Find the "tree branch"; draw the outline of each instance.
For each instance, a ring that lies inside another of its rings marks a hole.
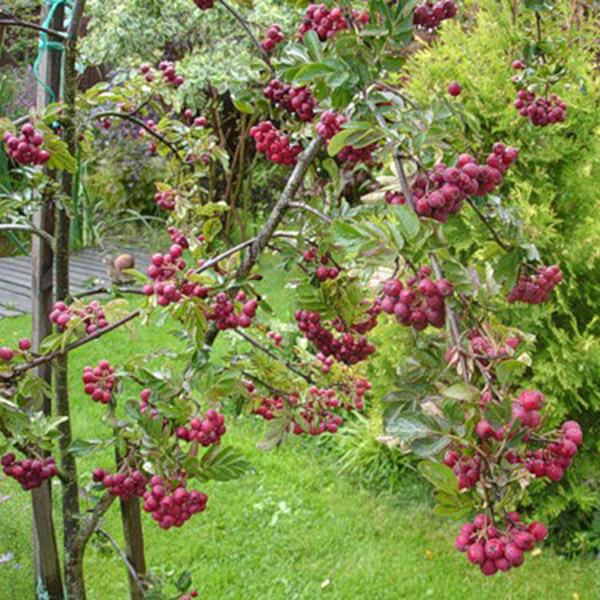
[[[20,27],[34,30],[40,32],[45,33],[53,37],[61,39],[65,39],[66,37],[65,33],[44,27],[36,24],[23,21],[19,20],[3,19],[0,22],[0,27],[6,26],[7,27]]]
[[[139,126],[169,148],[183,164],[187,164],[178,151],[175,145],[167,140],[164,136],[155,131],[142,120],[128,113],[123,113],[112,111],[106,111],[93,115],[92,119],[97,119],[107,117],[114,117],[129,121]]]
[[[140,579],[139,575],[129,560],[126,554],[119,546],[115,539],[109,534],[104,530],[99,528],[95,531],[99,534],[106,538],[111,544],[119,556],[126,566],[128,570],[142,594],[144,594],[146,590]]]
[[[218,0],[223,7],[229,12],[245,31],[250,38],[253,44],[257,49],[262,59],[270,70],[272,74],[275,74],[275,70],[271,64],[269,55],[262,47],[248,26],[245,20],[237,11],[224,0]]]
[[[96,528],[101,518],[108,510],[116,499],[116,497],[108,492],[106,492],[101,499],[87,515],[86,518],[82,520],[77,536],[76,546],[83,549]]]
[[[289,202],[289,208],[295,208],[299,209],[304,210],[313,214],[318,217],[322,220],[330,224],[334,221],[332,219],[317,209],[305,203],[299,202]]]
[[[55,245],[55,241],[53,236],[48,232],[45,231],[38,228],[33,225],[17,224],[0,224],[0,231],[27,231],[36,235],[42,238],[54,249]]]
[[[458,319],[454,306],[448,305],[447,309],[450,331],[457,349],[462,372],[463,379],[468,383],[470,379],[467,364],[464,356],[460,351],[460,330],[458,324]],[[405,174],[401,157],[397,149],[394,153],[394,159],[402,190],[408,204],[415,213],[415,204],[413,194]],[[442,279],[443,273],[435,255],[432,251],[429,256],[437,278]]]
[[[314,380],[308,375],[304,373],[288,361],[278,356],[266,347],[261,344],[249,335],[239,329],[235,329],[234,332],[236,333],[256,348],[260,350],[271,358],[281,363],[294,373],[302,378],[309,383],[313,384]]]
[[[82,298],[100,294],[106,294],[116,292],[127,294],[144,295],[142,288],[136,288],[105,286],[101,286],[75,294],[71,294],[71,297],[79,299]]]
[[[246,278],[257,261],[262,251],[266,246],[284,217],[286,211],[299,189],[307,171],[323,143],[321,138],[314,138],[305,151],[299,155],[297,163],[279,199],[260,232],[249,247],[235,276],[241,279]]]
[[[48,363],[57,358],[66,355],[77,348],[97,339],[118,328],[137,317],[141,314],[141,308],[136,310],[110,325],[78,340],[68,345],[63,349],[58,349],[35,358],[31,361],[17,366],[10,372],[0,372],[0,381],[9,381],[32,369],[44,364]]]
[[[480,211],[476,204],[473,202],[471,198],[467,198],[467,202],[475,212],[479,218],[484,224],[491,233],[493,237],[496,242],[502,249],[506,251],[510,250],[510,247],[505,244],[501,239],[496,231],[484,214]]]

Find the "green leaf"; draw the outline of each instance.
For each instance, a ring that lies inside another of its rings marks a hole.
[[[255,110],[254,106],[248,102],[233,99],[233,103],[234,105],[237,109],[239,111],[246,114],[254,114]]]
[[[451,468],[443,464],[430,461],[426,461],[419,463],[418,468],[423,476],[438,489],[450,495],[454,495],[458,493],[458,486],[456,477]]]
[[[410,207],[405,205],[392,205],[388,207],[397,219],[401,230],[405,237],[410,240],[416,238],[420,229],[420,222],[418,217]]]
[[[189,589],[192,584],[192,576],[190,570],[184,570],[180,575],[175,584],[178,591],[184,593]]]
[[[96,452],[109,446],[113,443],[114,439],[102,440],[93,439],[89,440],[77,439],[70,444],[68,452],[74,456],[79,457],[88,456]]]
[[[332,68],[322,63],[312,63],[302,67],[296,74],[293,81],[303,83],[314,80],[319,77],[330,75],[334,72]]]
[[[246,474],[255,472],[254,468],[244,457],[240,451],[230,446],[226,447],[216,446],[204,455],[201,462],[201,470],[200,477],[205,480],[211,479],[219,481],[229,481],[240,477]]]
[[[413,441],[411,445],[411,451],[421,458],[431,458],[437,455],[447,447],[450,443],[450,439],[445,436],[430,436],[423,438],[419,438]]]
[[[446,397],[449,398],[463,401],[472,402],[479,397],[480,393],[479,389],[477,387],[467,384],[457,384],[450,387],[442,389],[441,394]]]
[[[311,58],[315,63],[321,60],[323,56],[322,50],[322,46],[318,36],[316,32],[311,30],[304,35],[303,42],[306,47]]]
[[[349,129],[345,129],[340,132],[333,137],[329,142],[327,148],[329,156],[334,156],[338,154],[346,145],[346,140],[357,130]]]
[[[385,430],[387,434],[400,437],[404,441],[409,442],[421,437],[425,437],[431,435],[431,430],[425,419],[423,414],[413,411],[408,411],[388,421],[385,426]]]
[[[514,382],[523,375],[527,367],[526,363],[514,359],[501,361],[496,368],[496,373],[500,381],[503,385],[507,385]]]

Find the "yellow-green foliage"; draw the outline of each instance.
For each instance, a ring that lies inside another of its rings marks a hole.
[[[600,435],[597,416],[600,410],[600,300],[598,283],[600,279],[600,142],[599,76],[594,47],[589,46],[596,38],[590,24],[573,18],[569,2],[557,2],[552,13],[542,12],[542,39],[552,39],[547,61],[565,66],[565,76],[549,90],[558,93],[568,105],[567,122],[543,128],[534,127],[512,107],[517,91],[511,78],[516,72],[510,67],[513,60],[522,58],[524,48],[536,38],[534,13],[522,8],[514,21],[509,3],[486,0],[476,3],[468,2],[462,13],[474,16],[467,22],[445,22],[437,41],[413,56],[407,68],[409,91],[422,101],[429,101],[432,95],[441,97],[452,80],[459,81],[463,90],[458,100],[480,123],[480,138],[474,141],[474,147],[484,155],[496,140],[519,147],[520,155],[509,176],[505,206],[519,208],[526,235],[538,248],[545,264],[559,263],[566,277],[550,303],[542,307],[516,307],[506,311],[505,320],[537,336],[533,370],[527,385],[536,386],[548,396],[554,419],[567,416],[580,419],[586,430],[586,456],[576,462],[572,481],[587,480],[586,494],[582,496],[570,482],[563,483],[559,494],[548,495],[543,504],[543,511],[554,518],[562,512],[564,525],[570,516],[586,527],[591,525],[594,504],[599,501],[598,454]]]

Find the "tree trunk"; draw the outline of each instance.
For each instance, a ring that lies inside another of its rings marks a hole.
[[[64,597],[61,574],[61,568],[53,522],[51,488],[50,481],[45,481],[40,488],[32,491],[32,507],[33,511],[32,532],[34,559],[35,588],[38,599],[60,600]],[[33,350],[37,352],[43,339],[53,331],[49,316],[53,299],[53,253],[50,244],[40,236],[32,235],[32,279],[31,283],[32,295],[32,338]],[[54,99],[48,90],[52,90],[55,100],[59,98],[60,92],[62,61],[62,51],[48,48],[41,62],[40,69],[40,77],[47,87],[38,84],[36,104],[40,108],[50,103]],[[44,198],[44,202],[33,218],[34,225],[39,229],[50,234],[54,234],[54,206],[52,198]],[[51,29],[62,31],[64,26],[64,6],[60,5],[55,11],[49,25]],[[35,372],[37,376],[51,384],[51,370],[49,365],[41,365]],[[51,398],[43,398],[43,414],[51,415]],[[41,13],[42,24],[45,20],[50,7],[44,6]]]
[[[54,364],[54,394],[57,415],[67,418],[60,426],[61,437],[59,442],[63,475],[63,513],[66,595],[69,600],[85,600],[86,596],[83,568],[83,559],[85,544],[79,543],[80,518],[80,509],[76,458],[68,451],[72,441],[72,428],[68,384],[68,354],[58,358]],[[64,139],[71,154],[75,156],[77,145],[75,125],[77,35],[86,0],[77,0],[73,6],[68,34],[68,39],[65,43],[63,98],[65,106],[62,120],[64,129]],[[65,206],[57,206],[55,236],[56,243],[55,258],[55,294],[57,300],[66,300],[69,294],[69,252],[70,220]],[[63,202],[69,202],[73,194],[73,174],[63,170],[62,182]]]

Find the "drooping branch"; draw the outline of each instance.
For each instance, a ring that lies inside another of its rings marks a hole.
[[[505,244],[500,237],[494,228],[486,217],[480,210],[475,203],[470,198],[466,198],[468,203],[482,222],[491,233],[493,237],[496,242],[502,249],[506,251],[510,250],[510,247]]]
[[[108,294],[112,293],[116,291],[123,294],[144,295],[142,288],[119,287],[105,286],[100,286],[95,288],[71,295],[72,298],[76,298],[78,299],[95,295],[104,294]]]
[[[251,344],[251,345],[260,350],[271,358],[283,364],[286,368],[302,378],[309,383],[313,384],[314,382],[311,376],[304,373],[291,363],[288,361],[278,356],[266,347],[246,333],[238,329],[233,330],[240,336]]]
[[[184,164],[187,164],[180,154],[176,146],[159,133],[155,131],[142,120],[130,114],[113,111],[106,111],[97,113],[91,118],[98,119],[108,117],[114,117],[129,121],[137,125],[170,149],[174,153],[178,160]]]
[[[37,24],[23,21],[19,20],[5,19],[0,19],[0,27],[18,27],[30,29],[40,32],[45,33],[55,38],[60,39],[65,39],[66,37],[65,33],[41,26]]]
[[[137,317],[141,314],[141,308],[136,310],[108,326],[67,345],[64,349],[58,349],[35,358],[28,362],[18,365],[8,372],[0,372],[0,380],[4,381],[8,381],[12,380],[26,372],[41,365],[46,364],[62,356],[66,355],[77,348],[91,342],[124,325]]]
[[[458,323],[458,317],[453,306],[449,305],[447,309],[450,331],[455,345],[457,349],[462,372],[463,379],[468,383],[470,379],[467,364],[465,358],[460,351],[460,329]],[[401,157],[399,151],[394,151],[394,159],[402,190],[408,204],[412,210],[416,212],[414,198],[413,194],[405,174]],[[443,278],[443,274],[435,253],[431,252],[429,256],[436,276],[439,280]]]
[[[206,261],[198,268],[194,270],[194,274],[199,274],[213,267],[223,260],[243,250],[257,241],[258,236],[249,239],[225,251],[219,255]],[[284,231],[280,232],[274,232],[271,238],[277,238],[296,237],[298,233],[292,232],[287,232]]]
[[[334,221],[332,219],[317,209],[305,203],[299,202],[290,202],[289,205],[290,208],[295,208],[303,210],[311,213],[330,225]]]
[[[231,14],[244,30],[251,40],[253,44],[257,49],[262,59],[268,67],[273,75],[275,71],[271,64],[269,55],[262,47],[248,25],[246,21],[229,3],[224,0],[218,0],[223,7]]]
[[[108,540],[126,566],[132,578],[136,583],[140,591],[144,594],[145,590],[139,575],[129,560],[126,554],[120,547],[114,538],[104,530],[99,527],[96,531],[106,539]]]

